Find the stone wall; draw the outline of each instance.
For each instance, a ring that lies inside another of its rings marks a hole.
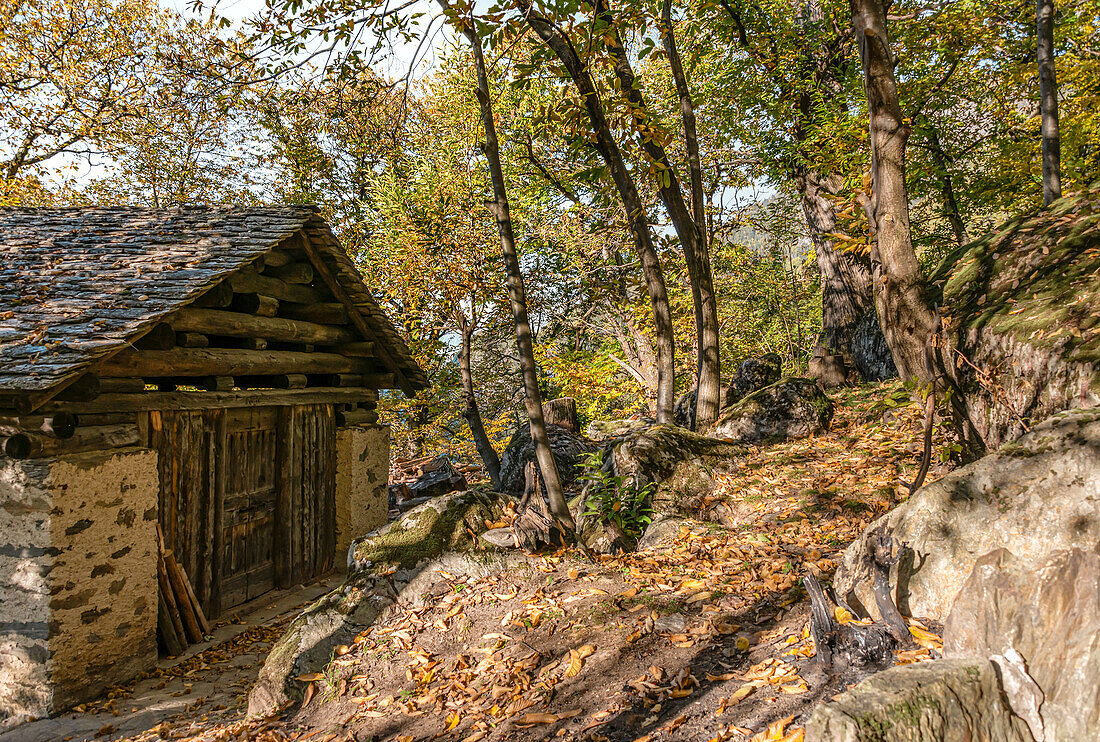
[[[155,534],[159,485],[156,453],[145,449],[126,449],[35,460],[0,462],[0,725],[22,718],[52,714],[82,702],[155,666],[157,602]]]
[[[388,516],[388,493],[387,488],[389,472],[390,430],[388,426],[376,425],[365,425],[338,429],[336,435],[337,460],[335,509],[336,519],[336,553],[334,562],[341,570],[347,564],[348,550],[352,541],[386,524]]]

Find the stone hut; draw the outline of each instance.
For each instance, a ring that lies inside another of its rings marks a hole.
[[[189,579],[195,601],[211,619],[272,589],[301,584],[345,564],[348,543],[385,522],[390,431],[377,418],[378,389],[398,389],[410,396],[428,385],[424,375],[326,223],[311,206],[260,208],[124,208],[0,209],[0,723],[62,711],[155,666],[159,604],[165,602],[157,533]]]

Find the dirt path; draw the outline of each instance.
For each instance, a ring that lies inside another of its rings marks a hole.
[[[132,738],[155,739],[186,738],[224,727],[240,720],[247,705],[247,694],[272,644],[281,634],[286,625],[304,606],[339,583],[340,577],[331,577],[308,586],[264,596],[237,611],[234,618],[220,622],[215,626],[212,640],[192,647],[181,657],[161,660],[154,672],[128,686],[113,689],[104,697],[61,716],[25,724],[0,735],[0,742],[99,742]]]

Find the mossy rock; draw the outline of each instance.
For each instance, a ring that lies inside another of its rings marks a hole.
[[[500,520],[507,497],[478,487],[464,492],[455,493],[435,498],[407,512],[399,519],[353,542],[349,555],[349,571],[376,570],[384,566],[411,570],[424,560],[436,557],[446,551],[467,551],[479,546],[476,536],[486,530],[486,523]]]
[[[1016,438],[1057,411],[1100,403],[1100,238],[1100,184],[1083,193],[1058,200],[1045,209],[1015,219],[947,256],[931,276],[931,299],[945,308],[946,327],[953,328],[958,350],[970,362],[962,364],[962,386],[972,419],[989,449]],[[971,364],[982,372],[971,373]]]
[[[741,444],[767,444],[811,436],[828,430],[835,408],[817,382],[811,379],[790,377],[755,392],[723,411],[717,422],[706,435],[712,438],[724,439]]]

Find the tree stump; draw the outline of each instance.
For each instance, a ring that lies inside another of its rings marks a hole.
[[[579,427],[578,416],[575,399],[571,397],[564,397],[543,402],[543,412],[545,423],[560,426],[574,433],[579,433]]]
[[[542,489],[536,462],[529,462],[524,469],[525,479],[525,491],[519,506],[517,515],[512,525],[516,546],[530,551],[542,544],[561,543],[561,536],[550,510]]]

